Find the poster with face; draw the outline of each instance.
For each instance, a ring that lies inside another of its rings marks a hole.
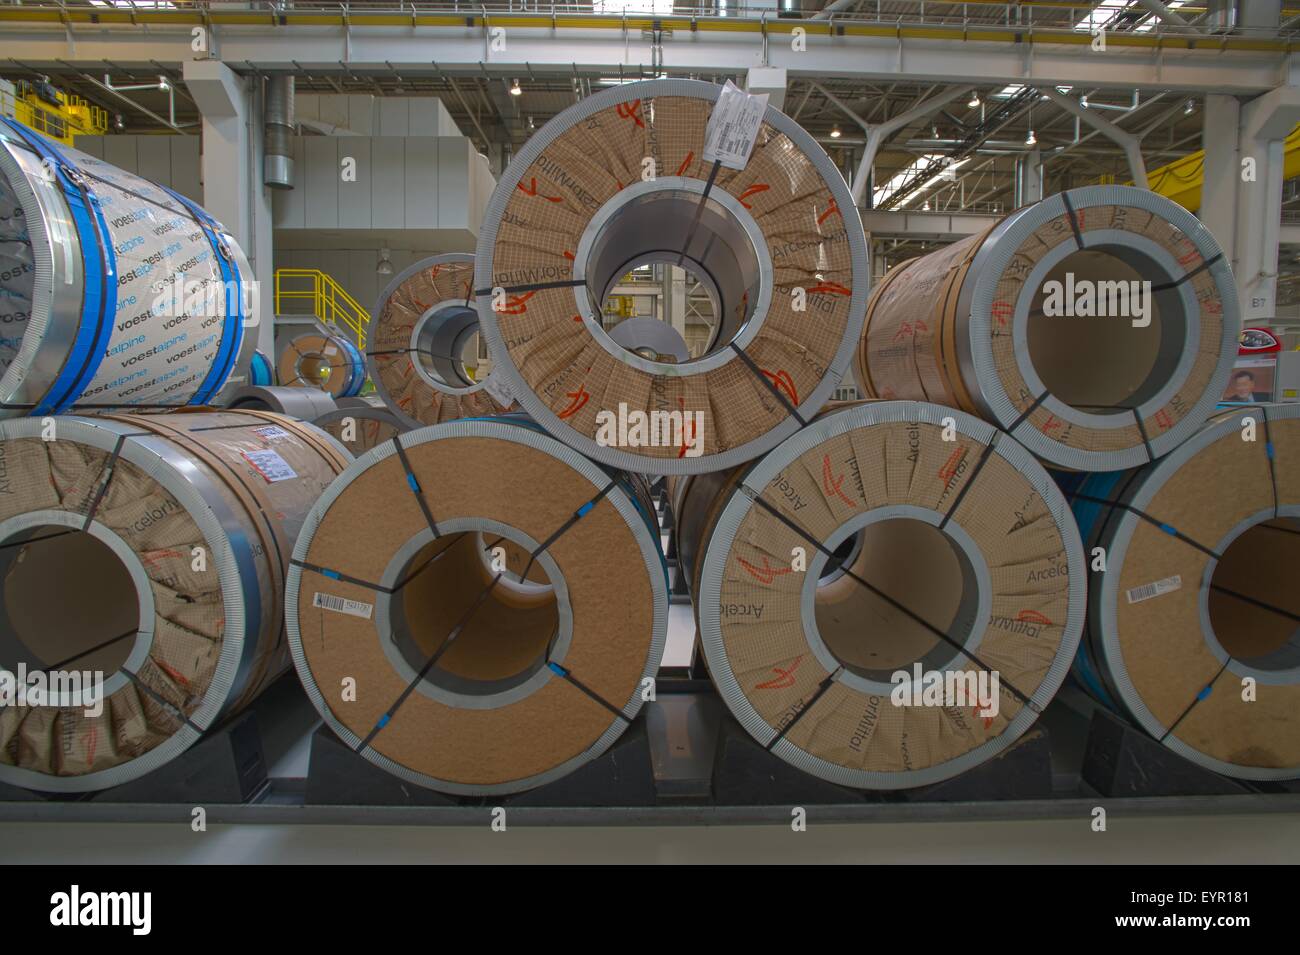
[[[1237,403],[1270,402],[1274,400],[1276,372],[1276,356],[1257,356],[1255,357],[1240,357],[1235,364],[1226,390],[1220,401],[1224,403]]]

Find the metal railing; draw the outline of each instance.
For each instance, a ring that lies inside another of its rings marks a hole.
[[[335,329],[342,328],[352,333],[359,349],[364,352],[367,328],[372,316],[333,277],[317,269],[283,268],[275,270],[275,314],[310,314],[322,323]],[[298,307],[306,302],[307,308]]]

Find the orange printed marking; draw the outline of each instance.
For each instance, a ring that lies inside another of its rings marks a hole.
[[[893,340],[897,341],[923,333],[928,334],[928,326],[924,321],[918,320],[914,325],[905,321],[901,323],[898,331],[895,335]]]
[[[1017,615],[1016,620],[1040,625],[1049,626],[1053,625],[1052,621],[1040,612],[1026,609],[1020,611]]]
[[[770,190],[770,185],[761,183],[752,185],[743,192],[737,197],[738,201],[747,209],[751,209],[752,205],[744,201],[750,197]]]
[[[1014,316],[1014,306],[1010,303],[1003,301],[996,301],[992,305],[990,310],[993,317],[997,320],[1000,325],[1005,326],[1008,320]]]
[[[1050,432],[1058,430],[1063,426],[1063,422],[1053,414],[1049,414],[1048,419],[1044,422],[1042,430],[1045,432]]]
[[[86,738],[86,757],[87,763],[93,764],[94,756],[97,749],[98,737],[98,733],[96,724],[92,723]]]
[[[165,671],[171,678],[186,687],[190,686],[190,681],[177,671],[170,667],[165,663],[155,659],[155,664],[161,669]]]
[[[693,151],[687,153],[687,155],[678,168],[675,174],[677,176],[683,176],[695,157]]]
[[[504,314],[514,315],[526,313],[527,309],[526,302],[537,293],[537,289],[518,296],[508,298],[502,306],[497,310],[499,314]]]
[[[1193,248],[1190,252],[1183,256],[1178,258],[1177,261],[1180,265],[1186,266],[1197,260],[1201,255],[1199,249]]]
[[[436,264],[429,267],[428,274],[429,279],[435,279],[441,271],[444,266],[441,264]],[[535,186],[535,179],[534,184]]]
[[[758,567],[741,558],[737,558],[742,567],[752,576],[764,584],[772,584],[776,577],[794,572],[791,567],[771,567],[766,556],[763,557],[763,567]]]
[[[571,398],[570,405],[557,414],[560,419],[564,419],[572,416],[578,412],[590,399],[590,395],[582,384],[578,390],[570,393],[566,393],[566,397]]]
[[[1174,423],[1173,419],[1168,410],[1161,408],[1154,416],[1155,421],[1162,429],[1167,430],[1172,427]]]
[[[792,404],[797,406],[799,402],[795,385],[789,373],[783,370],[774,373],[766,370],[762,370],[762,374],[771,380],[778,390],[785,392],[790,399]]]
[[[537,185],[537,179],[534,177],[530,179],[530,186],[526,186],[521,182],[517,184],[517,188],[525,194],[529,196],[542,198],[553,203],[559,203],[563,201],[562,197],[556,196],[551,196],[539,193]]]
[[[755,685],[755,689],[767,689],[790,688],[796,683],[794,675],[801,663],[805,655],[800,655],[794,659],[788,669],[774,666],[771,671],[778,675],[772,679]]]
[[[693,418],[688,418],[685,408],[684,398],[679,396],[678,401],[683,418],[683,426],[682,441],[677,458],[684,458],[688,449],[696,438],[695,422]]]
[[[832,197],[830,204],[824,213],[821,214],[816,220],[819,227],[833,214],[839,214],[840,211],[836,200]]]
[[[947,485],[955,475],[968,450],[966,446],[961,446],[953,451],[937,473],[937,476]]]
[[[574,262],[576,258],[573,252],[566,250],[561,254],[567,259]]]
[[[829,454],[823,457],[823,487],[828,495],[834,495],[851,507],[857,507],[856,503],[845,494],[842,489],[845,475],[833,476]]]
[[[581,314],[575,314],[573,317],[573,321],[578,322],[582,322],[583,320]]]
[[[616,108],[616,113],[620,118],[627,119],[631,119],[639,128],[646,128],[640,114],[640,108],[641,100],[639,100],[619,104]]]
[[[852,293],[851,289],[837,283],[829,282],[824,281],[808,289],[808,294],[836,294],[851,297]]]

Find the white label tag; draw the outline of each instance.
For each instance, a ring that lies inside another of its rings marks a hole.
[[[291,434],[278,426],[268,426],[252,429],[254,433],[268,440],[273,441],[289,438]]]
[[[706,127],[706,137],[702,157],[705,162],[720,162],[722,166],[737,170],[743,170],[751,155],[769,99],[769,94],[748,94],[728,79],[713,109]]]
[[[243,455],[256,470],[270,483],[296,478],[297,475],[283,458],[273,450],[244,451]]]
[[[316,592],[313,598],[313,606],[366,619],[371,619],[374,605],[333,595]]]
[[[509,386],[501,376],[489,373],[483,384],[483,390],[490,396],[503,408],[509,409],[514,400],[514,396]]]
[[[1170,577],[1130,589],[1126,593],[1128,603],[1133,604],[1157,597],[1179,589],[1181,585],[1181,578],[1178,574]]]

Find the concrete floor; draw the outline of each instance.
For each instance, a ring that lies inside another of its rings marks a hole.
[[[562,862],[585,863],[817,863],[1294,863],[1300,860],[1300,814],[1190,816],[1171,818],[1110,818],[1107,833],[1092,832],[1088,819],[845,825],[817,826],[814,809],[807,831],[797,833],[784,826],[644,828],[512,828],[504,832],[467,828],[261,825],[213,826],[205,833],[194,833],[185,825],[135,824],[0,824],[0,862],[7,863],[429,863]]]

